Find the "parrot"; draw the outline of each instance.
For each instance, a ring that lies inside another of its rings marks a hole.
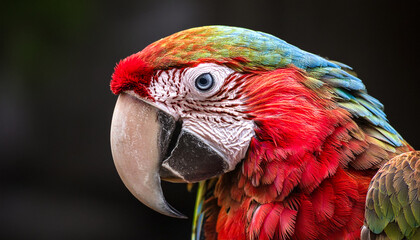
[[[171,217],[187,218],[166,201],[161,185],[161,180],[198,185],[191,239],[284,239],[356,239],[386,235],[411,237],[419,235],[419,164],[409,159],[418,159],[419,155],[388,122],[381,102],[367,93],[366,87],[350,66],[305,51],[267,33],[238,27],[215,25],[187,29],[158,40],[142,50],[119,61],[114,68],[110,84],[111,91],[118,97],[112,118],[110,135],[112,154],[117,171],[128,190],[141,202],[155,211]]]

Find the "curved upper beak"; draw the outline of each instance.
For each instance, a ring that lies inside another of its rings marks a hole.
[[[174,217],[187,218],[168,204],[164,197],[160,183],[161,179],[176,182],[197,182],[221,174],[229,168],[225,159],[205,141],[186,129],[170,115],[126,93],[121,93],[118,98],[114,111],[111,127],[111,149],[115,165],[120,176],[126,186],[134,196],[147,206],[163,214]]]

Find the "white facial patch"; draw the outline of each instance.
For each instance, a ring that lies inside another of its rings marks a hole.
[[[228,67],[212,63],[203,63],[191,68],[163,70],[157,72],[149,87],[150,93],[155,101],[153,105],[170,114],[177,120],[183,121],[183,129],[193,133],[204,140],[225,158],[229,164],[229,170],[233,170],[239,161],[244,158],[251,139],[254,135],[254,124],[252,120],[247,119],[245,102],[241,94],[244,77]],[[204,91],[197,89],[196,80],[199,76],[206,73],[210,73],[214,81],[212,86],[208,91]]]
[[[225,79],[231,74],[235,72],[232,69],[215,64],[211,63],[204,63],[192,68],[188,68],[185,72],[183,79],[183,83],[184,81],[186,87],[191,90],[189,98],[190,97],[197,99],[205,100],[205,99],[213,95],[219,91],[223,84]],[[201,91],[195,87],[195,83],[196,79],[201,75],[206,73],[210,73],[213,77],[214,81],[214,86],[208,91]]]

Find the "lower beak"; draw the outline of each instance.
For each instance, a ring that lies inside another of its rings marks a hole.
[[[213,148],[202,139],[187,130],[182,128],[180,123],[176,123],[173,117],[144,102],[126,93],[122,93],[117,100],[111,126],[111,149],[116,168],[122,180],[131,193],[144,204],[158,212],[172,217],[187,218],[168,204],[164,197],[161,186],[161,178],[172,182],[197,182],[220,174],[228,170],[228,163]]]

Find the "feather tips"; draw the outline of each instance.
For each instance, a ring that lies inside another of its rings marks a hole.
[[[276,238],[277,239],[290,239],[290,238],[294,232],[295,225],[297,213],[297,211],[284,206],[280,203],[271,203],[258,206],[254,213],[249,221],[248,234],[248,239],[267,239],[267,240]]]
[[[368,193],[366,203],[366,209],[365,216],[367,225],[372,232],[376,234],[384,234],[400,239],[404,237],[410,239],[417,233],[420,226],[419,215],[420,197],[418,194],[420,187],[418,180],[420,173],[420,151],[405,153],[393,158],[381,168],[372,180]]]

